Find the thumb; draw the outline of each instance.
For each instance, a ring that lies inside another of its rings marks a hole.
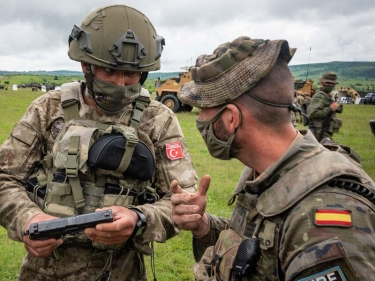
[[[179,194],[186,193],[186,191],[181,188],[176,180],[173,180],[170,185],[170,189],[173,194]]]
[[[198,193],[202,196],[206,196],[207,191],[208,191],[211,179],[209,175],[204,175],[201,180],[199,184],[198,191]]]

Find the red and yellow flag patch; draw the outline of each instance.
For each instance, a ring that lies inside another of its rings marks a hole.
[[[330,226],[347,227],[351,227],[352,225],[351,211],[349,210],[337,209],[316,209],[315,214],[315,225],[320,226]]]

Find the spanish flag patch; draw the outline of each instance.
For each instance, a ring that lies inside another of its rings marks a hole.
[[[352,225],[351,212],[350,210],[338,209],[316,209],[315,214],[315,225],[320,226],[330,226],[347,227],[351,227]]]

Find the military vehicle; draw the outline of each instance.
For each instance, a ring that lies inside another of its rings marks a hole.
[[[368,93],[367,93],[364,98],[364,104],[375,104],[375,93],[370,93],[372,92]]]
[[[189,67],[185,67],[181,68],[183,71],[179,73],[179,77],[173,77],[161,82],[159,78],[155,83],[156,89],[156,95],[155,100],[159,101],[175,112],[181,111],[183,110],[187,111],[191,111],[193,107],[189,105],[182,103],[178,98],[177,94],[180,86],[187,82],[192,80],[191,72]]]
[[[294,80],[294,88],[296,91],[300,91],[303,93],[307,93],[311,98],[315,93],[316,89],[314,84],[314,81],[310,79],[306,79],[308,80]]]
[[[352,103],[354,104],[357,98],[360,98],[360,96],[358,92],[352,88],[350,87],[339,87],[335,90],[337,90],[337,97],[339,102],[343,96],[345,98],[347,99],[350,98]]]

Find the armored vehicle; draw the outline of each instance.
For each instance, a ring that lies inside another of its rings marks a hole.
[[[342,97],[347,98],[354,104],[357,98],[360,98],[360,96],[358,92],[351,87],[340,87],[336,89],[338,91],[337,95],[338,99],[338,101],[340,101]]]
[[[314,81],[310,79],[306,79],[308,80],[294,80],[294,88],[296,91],[300,91],[303,93],[307,93],[311,98],[315,93],[316,89],[314,84]]]
[[[177,94],[180,86],[187,82],[192,80],[191,72],[189,67],[180,68],[184,71],[179,73],[179,77],[173,77],[161,82],[159,78],[155,83],[156,89],[156,97],[155,99],[159,101],[175,112],[181,111],[183,110],[187,111],[191,111],[193,107],[189,105],[183,104],[178,98]]]

